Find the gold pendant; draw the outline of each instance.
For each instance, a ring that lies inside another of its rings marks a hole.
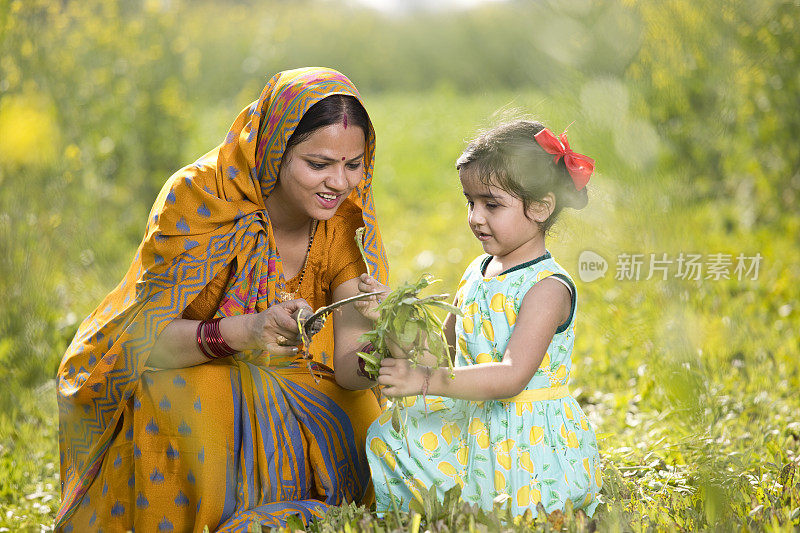
[[[286,291],[278,291],[277,296],[278,300],[282,302],[285,302],[296,299],[297,297],[294,292]]]

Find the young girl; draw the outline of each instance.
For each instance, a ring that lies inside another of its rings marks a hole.
[[[520,120],[497,127],[473,140],[456,163],[467,204],[469,226],[487,253],[470,263],[458,287],[455,300],[464,317],[447,316],[444,332],[457,361],[453,379],[448,369],[411,365],[402,353],[383,360],[378,379],[387,396],[402,397],[408,412],[405,435],[392,429],[390,410],[383,413],[368,430],[367,451],[380,514],[392,509],[392,496],[405,509],[421,488],[436,489],[439,495],[457,483],[462,489],[462,498],[490,510],[497,495],[507,495],[513,512],[519,514],[541,502],[548,512],[564,508],[568,499],[591,516],[596,508],[601,476],[595,433],[568,388],[574,337],[576,293],[572,279],[545,248],[545,235],[564,206],[579,209],[587,204],[586,184],[593,169],[593,160],[571,151],[564,133],[558,138],[540,123]]]

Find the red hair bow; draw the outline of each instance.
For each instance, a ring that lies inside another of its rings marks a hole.
[[[566,135],[566,131],[557,137],[548,129],[545,128],[538,132],[534,137],[537,142],[547,153],[555,155],[554,162],[558,162],[561,157],[564,157],[564,162],[569,173],[577,190],[583,189],[587,184],[594,169],[594,160],[587,156],[574,152],[570,147]]]

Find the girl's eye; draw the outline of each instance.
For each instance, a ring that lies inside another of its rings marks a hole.
[[[357,170],[361,167],[361,163],[360,161],[358,162],[347,163],[346,168],[349,170]]]
[[[316,170],[320,170],[325,169],[326,165],[325,163],[321,163],[310,161],[308,161],[308,165],[313,169]]]
[[[498,205],[500,204],[491,203],[487,203],[486,205],[487,209],[494,209],[501,206]]]

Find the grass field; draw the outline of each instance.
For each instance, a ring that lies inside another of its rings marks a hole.
[[[603,505],[594,524],[599,530],[745,530],[792,531],[800,527],[800,363],[798,289],[800,278],[800,215],[786,211],[767,225],[746,224],[749,195],[702,201],[685,194],[686,180],[657,171],[658,143],[630,160],[619,147],[625,144],[577,99],[556,101],[538,93],[502,93],[466,96],[442,89],[425,94],[386,94],[366,99],[378,136],[375,185],[378,214],[396,283],[429,272],[443,280],[440,289],[452,292],[463,269],[481,249],[469,232],[454,163],[466,141],[497,109],[513,106],[542,118],[558,131],[576,120],[569,133],[573,147],[597,158],[599,171],[592,179],[589,205],[583,212],[566,212],[547,245],[557,259],[578,279],[578,257],[583,250],[592,250],[609,262],[605,278],[578,284],[578,312],[572,389],[598,430],[604,467]],[[47,531],[58,503],[57,413],[53,381],[27,388],[20,378],[6,392],[0,426],[0,531]],[[76,241],[75,247],[35,242],[18,226],[7,231],[46,256],[47,266],[65,265],[63,294],[40,294],[42,307],[52,298],[80,318],[122,275],[138,241],[149,202],[140,201],[102,233],[120,238],[107,250],[102,242]],[[235,108],[212,111],[205,116],[224,117],[197,128],[185,155],[187,162],[223,136]],[[384,523],[362,515],[362,510],[344,508],[314,530],[366,530],[398,526],[396,516]],[[469,523],[469,511],[455,506],[425,509],[420,530],[457,530]],[[74,331],[77,317],[65,317],[51,345],[42,347],[55,362]],[[705,267],[699,280],[678,277],[677,257],[699,253]],[[734,268],[737,255],[762,257],[758,273],[737,278]],[[626,255],[644,254],[640,279],[621,279]],[[728,279],[718,279],[707,269],[717,253],[733,259]],[[35,292],[43,258],[38,258],[27,272],[18,272],[23,287]],[[648,281],[650,254],[668,260],[666,281],[661,270]],[[560,525],[572,531],[589,526],[568,512]],[[491,517],[473,515],[474,523],[499,527],[502,511]],[[413,517],[400,517],[402,530],[415,528]],[[40,202],[31,214],[44,218],[48,204]],[[5,185],[2,195],[6,207],[16,198]],[[12,181],[19,198],[28,198],[22,183]],[[102,212],[106,205],[99,199],[86,207]],[[524,529],[529,523],[512,520],[506,527]],[[7,340],[0,338],[0,361],[8,350]],[[114,221],[114,212],[100,217]]]

